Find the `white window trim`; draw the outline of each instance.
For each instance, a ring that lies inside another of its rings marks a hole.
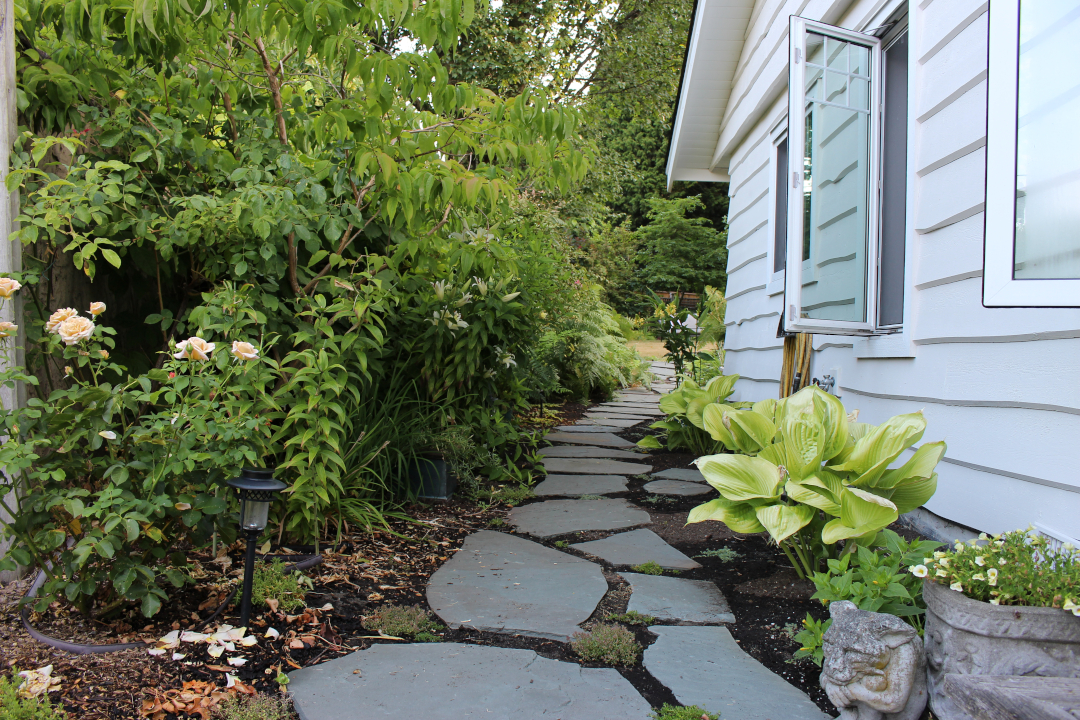
[[[802,262],[792,262],[792,258],[802,258],[803,216],[802,202],[793,202],[797,192],[801,197],[802,166],[805,155],[805,133],[788,132],[789,180],[794,184],[789,189],[787,270],[785,284],[784,328],[788,331],[848,335],[870,335],[876,332],[877,308],[877,264],[878,244],[875,240],[879,223],[880,192],[873,182],[880,183],[881,93],[881,43],[879,39],[862,33],[791,15],[789,35],[789,118],[802,118],[805,112],[805,33],[809,29],[824,35],[872,46],[870,120],[869,175],[872,183],[868,206],[868,226],[872,236],[867,244],[866,321],[860,322],[801,318]]]
[[[776,194],[780,190],[774,186],[769,205],[769,241],[767,253],[767,266],[768,278],[766,292],[769,297],[783,293],[785,289],[785,270],[774,271],[776,253],[775,246],[777,218],[776,209]],[[770,130],[771,154],[769,165],[770,184],[774,183],[778,175],[777,145],[787,138],[787,119],[786,115]]]
[[[986,164],[986,200],[984,238],[983,306],[988,307],[1080,307],[1080,279],[1014,280],[1015,198],[1017,129],[1018,48],[1020,0],[994,0],[989,11],[989,43],[988,98]]]

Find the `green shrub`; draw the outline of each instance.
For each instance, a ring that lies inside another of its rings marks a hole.
[[[0,676],[0,720],[65,720],[69,717],[62,709],[51,706],[47,697],[22,699],[18,697],[17,688],[20,683],[18,678],[11,680]]]
[[[642,650],[632,633],[621,625],[599,624],[590,631],[574,633],[571,640],[571,647],[579,656],[587,660],[596,661],[618,666],[630,666],[637,662]]]
[[[253,577],[252,600],[255,605],[268,606],[268,600],[277,600],[279,610],[290,612],[304,607],[306,589],[311,589],[312,581],[300,572],[285,573],[286,565],[278,557],[270,563],[257,563]]]
[[[957,541],[953,550],[935,553],[911,564],[909,576],[917,582],[926,577],[974,599],[997,605],[1009,605],[1062,608],[1080,617],[1080,552],[1069,543],[1054,549],[1045,538],[1029,526],[1028,531],[1018,530],[991,538],[983,534],[977,539],[965,543]]]
[[[720,714],[711,714],[697,706],[675,706],[665,703],[659,711],[653,711],[648,716],[654,720],[719,720]]]
[[[650,561],[631,567],[631,570],[640,573],[651,575],[663,575],[663,568],[657,563],[653,561]]]
[[[655,622],[655,617],[642,614],[636,611],[630,611],[623,614],[614,614],[608,615],[606,619],[612,621],[619,622],[631,625],[639,625],[646,626]]]
[[[230,694],[216,706],[213,717],[217,720],[293,720],[295,716],[291,709],[290,704],[286,699],[264,694],[250,695]]]
[[[697,555],[698,558],[716,558],[725,563],[731,562],[741,556],[739,552],[727,547],[721,547],[707,550]]]
[[[423,633],[430,633],[443,627],[436,621],[428,610],[418,606],[406,606],[388,605],[380,608],[363,619],[363,625],[365,629],[396,637],[413,637]]]

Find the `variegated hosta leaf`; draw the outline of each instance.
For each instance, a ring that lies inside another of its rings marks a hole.
[[[737,447],[733,437],[723,421],[723,414],[734,409],[730,406],[713,402],[705,407],[703,413],[703,429],[707,431],[713,439],[723,443],[726,448],[731,451],[736,451]]]
[[[879,488],[892,488],[904,481],[917,478],[928,478],[934,474],[934,470],[946,451],[946,444],[943,440],[922,445],[904,465],[899,468],[888,470],[877,480],[875,486]]]
[[[811,522],[816,513],[815,508],[804,505],[791,506],[779,504],[756,508],[757,519],[765,528],[776,543],[780,543]]]
[[[843,463],[830,465],[833,471],[853,473],[859,477],[851,482],[861,487],[871,487],[891,463],[908,447],[919,440],[925,430],[926,422],[921,412],[894,416],[858,441]]]
[[[755,457],[723,454],[698,458],[695,462],[707,482],[731,502],[743,502],[754,499],[778,499],[781,493],[782,481],[779,468],[770,462]]]
[[[727,525],[732,531],[740,533],[757,533],[765,530],[758,520],[754,508],[747,503],[734,503],[723,498],[718,498],[698,506],[691,510],[688,516],[687,523],[695,523],[710,520],[720,521]]]
[[[740,376],[737,374],[733,375],[723,375],[712,378],[707,384],[704,389],[707,395],[714,401],[720,401],[728,397],[734,390],[735,385]]]
[[[831,515],[836,516],[840,514],[841,507],[837,499],[823,487],[793,480],[788,480],[784,487],[788,497],[796,502],[822,510]]]
[[[938,475],[935,473],[927,478],[914,477],[903,481],[896,485],[890,492],[890,499],[897,508],[898,513],[903,514],[923,505],[931,498],[936,491],[938,482]]]
[[[751,410],[734,410],[727,413],[725,418],[728,422],[724,423],[731,433],[737,445],[742,452],[751,453],[756,453],[771,443],[776,433],[776,429],[772,422],[763,416]]]

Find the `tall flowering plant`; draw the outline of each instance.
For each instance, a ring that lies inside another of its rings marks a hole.
[[[1060,608],[1080,617],[1080,552],[1070,544],[1054,547],[1030,526],[1027,531],[1019,530],[991,537],[984,534],[965,543],[957,540],[953,550],[936,552],[908,568],[916,578],[927,578],[974,599],[996,605],[1015,605]]]
[[[277,411],[265,388],[276,380],[276,367],[266,367],[257,345],[237,338],[229,347],[196,335],[178,342],[159,367],[135,378],[111,360],[113,330],[99,322],[107,307],[95,302],[85,315],[72,307],[56,310],[45,324],[44,350],[63,359],[65,381],[45,399],[31,398],[25,408],[2,408],[0,423],[6,439],[0,447],[0,464],[7,468],[7,514],[12,518],[3,529],[14,543],[2,567],[36,564],[48,575],[37,605],[42,608],[54,599],[65,598],[83,612],[104,615],[136,602],[145,616],[153,616],[168,597],[167,586],[181,587],[189,580],[184,551],[207,541],[216,529],[229,537],[235,523],[220,522],[228,508],[223,481],[244,465],[259,463],[270,440],[269,418]],[[17,366],[0,373],[2,382],[38,382]]]

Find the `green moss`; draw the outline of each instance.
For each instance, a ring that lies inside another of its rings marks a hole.
[[[645,563],[631,567],[632,570],[639,573],[653,575],[663,575],[663,569],[660,565],[653,561],[649,561]]]
[[[725,563],[730,562],[741,556],[738,552],[730,548],[724,547],[712,549],[707,550],[696,556],[699,558],[716,558]]]
[[[429,634],[442,628],[427,609],[416,606],[402,606],[390,605],[378,609],[373,613],[364,618],[363,625],[365,629],[396,637],[417,637],[423,633]]]
[[[505,519],[497,517],[489,520],[487,525],[494,527],[501,527],[506,524]]]
[[[711,714],[697,706],[675,706],[665,703],[659,711],[654,711],[648,716],[654,720],[719,720],[720,714]]]
[[[47,697],[22,699],[17,696],[17,688],[21,681],[20,677],[10,681],[6,678],[0,676],[0,719],[5,720],[65,720],[69,717],[62,709],[51,706]],[[17,674],[18,670],[13,668],[13,672]]]
[[[564,540],[560,540],[555,542],[555,546],[559,548],[565,548],[569,546],[568,542]]]
[[[305,607],[304,595],[311,586],[310,580],[300,572],[285,573],[285,564],[279,559],[274,559],[272,563],[257,563],[253,578],[252,599],[255,605],[268,606],[268,600],[277,600],[279,609],[288,612]]]
[[[251,696],[236,694],[230,694],[217,706],[213,717],[218,720],[291,720],[295,717],[287,700],[269,695],[261,694]]]
[[[574,634],[571,640],[571,647],[579,656],[586,660],[603,662],[610,665],[627,666],[635,664],[639,659],[642,649],[631,632],[621,625],[600,624],[588,632],[579,632]]]
[[[613,614],[606,617],[607,620],[619,622],[631,625],[640,625],[644,626],[649,625],[655,622],[655,617],[642,614],[636,611],[630,611],[620,615]]]
[[[414,640],[416,642],[441,642],[444,640],[441,636],[428,632],[420,632],[415,635]]]

